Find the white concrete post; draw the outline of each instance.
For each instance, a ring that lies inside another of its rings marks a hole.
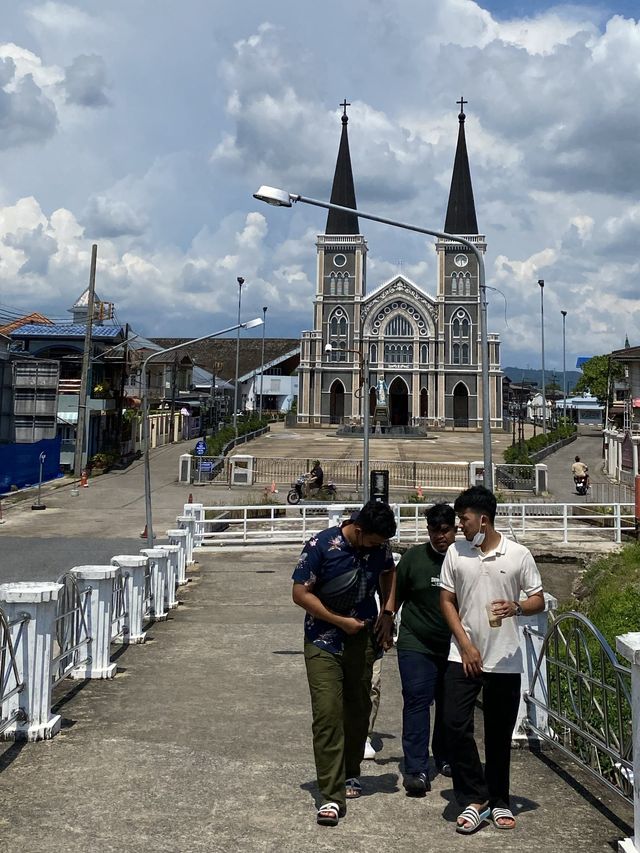
[[[484,485],[484,461],[475,461],[469,463],[469,486]]]
[[[204,524],[205,516],[204,505],[201,503],[188,503],[184,505],[184,516],[191,516],[195,518],[194,543],[194,548],[198,548],[202,546],[204,535]]]
[[[19,620],[28,613],[28,621],[13,626],[10,630],[16,658],[18,681],[24,683],[23,690],[11,697],[3,704],[0,716],[6,717],[18,710],[22,710],[24,720],[14,722],[2,735],[3,739],[25,739],[33,741],[51,738],[60,730],[61,715],[51,715],[51,663],[53,651],[53,642],[56,632],[57,601],[62,585],[57,583],[20,582],[0,584],[0,604],[9,623]],[[14,685],[10,683],[5,686],[10,690]]]
[[[110,649],[111,639],[113,583],[119,570],[116,566],[98,565],[89,565],[72,568],[71,573],[77,578],[80,595],[90,588],[88,607],[86,611],[87,627],[91,640],[89,660],[71,670],[69,677],[76,680],[87,679],[106,679],[115,677],[116,663],[110,663]]]
[[[189,483],[191,482],[191,476],[192,458],[191,454],[182,454],[179,458],[178,482]]]
[[[512,742],[523,743],[538,737],[533,733],[528,734],[524,724],[528,715],[527,705],[525,701],[525,695],[530,693],[532,683],[537,663],[548,628],[549,620],[549,613],[556,609],[558,605],[557,599],[545,592],[545,610],[537,614],[517,617],[523,666],[523,671],[520,703],[516,722],[512,736]],[[546,704],[548,699],[545,695],[547,682],[546,661],[542,660],[540,667],[540,672],[534,689],[533,696]],[[541,731],[546,731],[548,726],[547,714],[541,709],[532,705],[531,712],[531,720]],[[525,635],[524,631],[525,625],[536,630],[535,634]]]
[[[125,606],[126,612],[122,644],[144,643],[146,635],[143,629],[145,589],[145,575],[148,565],[148,558],[142,555],[118,555],[111,558],[111,565],[120,569],[127,575],[125,587],[126,593]]]
[[[168,613],[165,609],[165,589],[167,570],[166,566],[168,558],[168,554],[163,549],[159,548],[142,549],[140,553],[149,558],[149,566],[151,574],[151,591],[152,595],[151,610],[152,617],[157,621],[163,621],[167,619]]]
[[[177,581],[178,585],[183,585],[187,583],[186,570],[186,558],[188,531],[183,529],[171,529],[166,531],[166,534],[169,539],[170,544],[179,546],[177,561]]]
[[[619,853],[640,853],[640,786],[639,782],[640,778],[640,633],[634,632],[616,637],[616,649],[631,665],[632,703],[632,744],[634,791],[634,837],[620,841],[618,847]]]
[[[167,567],[165,593],[165,603],[168,610],[177,608],[179,603],[176,597],[177,577],[178,560],[181,546],[172,544],[162,544],[157,547],[163,550],[167,555]]]
[[[327,527],[332,527],[340,525],[343,519],[345,508],[343,505],[332,505],[328,509],[328,516]]]
[[[548,468],[546,464],[538,463],[535,466],[535,494],[538,495],[548,492]]]
[[[187,546],[186,555],[186,565],[189,566],[194,562],[193,555],[195,524],[195,519],[191,516],[178,516],[176,520],[179,528],[187,530],[188,534],[186,542]]]

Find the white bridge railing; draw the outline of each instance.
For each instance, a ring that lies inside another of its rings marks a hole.
[[[55,582],[25,582],[0,584],[0,739],[40,740],[54,736],[60,728],[61,717],[51,713],[53,685],[65,679],[111,679],[116,673],[116,665],[110,661],[112,643],[127,644],[144,642],[146,624],[166,619],[170,610],[178,606],[175,589],[187,581],[185,567],[193,561],[195,521],[185,506],[185,515],[178,516],[176,528],[167,532],[169,543],[143,550],[140,555],[122,555],[113,557],[110,565],[79,566],[64,574]]]
[[[195,535],[204,545],[265,545],[302,544],[314,532],[330,524],[338,524],[361,504],[326,504],[295,506],[260,504],[245,506],[232,505],[218,506],[190,505],[196,520]],[[588,538],[621,542],[623,535],[635,533],[634,507],[630,504],[605,504],[601,505],[532,503],[506,503],[498,505],[496,528],[508,536],[523,541],[532,540],[542,535],[549,541],[566,544]],[[424,514],[427,504],[391,504],[397,523],[397,533],[394,541],[400,543],[413,543],[423,541],[426,533]]]

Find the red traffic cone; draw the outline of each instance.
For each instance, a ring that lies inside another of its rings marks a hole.
[[[147,529],[147,525],[146,523],[144,529],[140,534],[140,538],[143,539],[147,539],[148,535]]]
[[[81,473],[80,482],[80,486],[84,488],[88,488],[88,474],[86,469],[83,469]]]
[[[192,493],[189,493],[187,504],[188,503],[190,504],[193,503],[193,497]]]

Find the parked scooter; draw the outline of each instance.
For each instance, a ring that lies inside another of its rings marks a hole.
[[[581,496],[587,495],[588,489],[588,483],[586,474],[581,476],[575,476],[574,481],[576,489],[577,494]]]
[[[335,500],[337,496],[336,487],[331,481],[317,490],[309,490],[307,482],[310,478],[310,474],[303,474],[297,478],[295,482],[291,484],[291,488],[287,495],[287,502],[290,504],[297,504],[302,500],[306,500],[310,498],[321,501],[323,500],[328,501]]]

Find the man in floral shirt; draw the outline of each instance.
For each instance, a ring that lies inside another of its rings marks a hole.
[[[392,644],[395,571],[389,541],[396,533],[395,517],[388,505],[371,501],[340,526],[329,528],[312,537],[305,546],[293,574],[293,601],[306,611],[304,654],[312,705],[314,754],[319,787],[324,803],[318,810],[317,823],[334,827],[346,812],[346,799],[359,797],[362,789],[358,778],[366,740],[371,706],[370,694],[372,665],[379,648],[389,648]],[[382,612],[378,614],[374,593],[380,593]]]

